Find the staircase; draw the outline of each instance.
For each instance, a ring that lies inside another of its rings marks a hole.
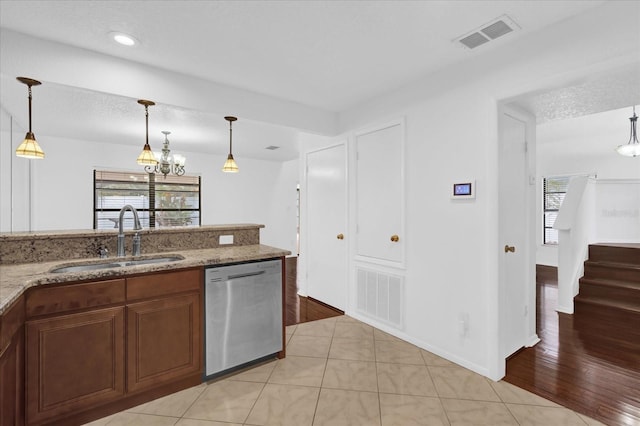
[[[584,264],[584,275],[580,280],[580,291],[574,300],[575,306],[574,323],[582,336],[588,334],[590,339],[595,339],[603,348],[624,351],[631,351],[636,354],[640,353],[640,244],[595,244],[589,246],[589,258]],[[640,364],[640,355],[628,360]]]

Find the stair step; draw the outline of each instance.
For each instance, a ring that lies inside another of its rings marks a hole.
[[[584,299],[598,299],[633,303],[640,307],[640,282],[635,282],[614,280],[599,278],[588,278],[584,277],[580,279],[580,296]]]
[[[640,244],[626,243],[628,244],[612,243],[610,244],[604,243],[589,245],[589,259],[593,261],[604,261],[631,264],[640,266]]]
[[[640,265],[629,264],[604,261],[592,261],[590,259],[584,262],[584,277],[588,278],[609,279],[619,281],[631,281],[640,283]]]
[[[612,339],[636,345],[640,344],[640,327],[637,326],[640,322],[640,308],[631,306],[626,306],[619,302],[614,304],[601,301],[584,300],[577,297],[575,301],[574,326],[582,333],[587,333],[605,340]]]
[[[586,310],[599,314],[618,316],[623,316],[640,321],[640,306],[632,302],[620,301],[613,301],[598,299],[593,299],[585,298],[580,295],[577,295],[574,300],[576,307],[580,306]],[[639,322],[632,325],[639,328],[638,326]]]
[[[614,348],[625,353],[636,354],[627,361],[633,365],[638,363],[640,350],[640,244],[596,244],[589,246],[589,259],[584,262],[584,275],[580,280],[580,292],[574,299],[575,312],[573,322],[576,332],[585,337],[584,341],[592,345],[588,350],[598,353],[605,353],[609,349]]]
[[[617,365],[623,366],[627,368],[632,368],[637,370],[640,365],[640,339],[636,336],[626,337],[612,336],[608,333],[603,333],[596,330],[589,330],[581,329],[578,333],[578,337],[583,344],[583,346],[587,352],[601,359],[606,359],[614,351],[617,355],[614,361]]]

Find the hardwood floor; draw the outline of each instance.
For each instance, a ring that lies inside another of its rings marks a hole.
[[[323,303],[310,297],[299,296],[297,293],[297,257],[287,257],[285,262],[286,272],[286,293],[285,298],[286,326],[343,315],[344,312]]]
[[[628,342],[617,344],[608,339],[606,346],[594,331],[587,317],[575,322],[575,316],[556,312],[557,296],[557,270],[553,268],[538,266],[537,271],[537,329],[541,342],[531,348],[524,349],[513,355],[507,362],[507,373],[504,380],[609,425],[640,425],[640,351],[630,348]]]

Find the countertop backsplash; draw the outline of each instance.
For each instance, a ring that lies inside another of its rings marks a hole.
[[[60,231],[24,233],[0,233],[0,265],[5,265],[66,260],[98,258],[101,248],[107,248],[110,257],[115,257],[118,230],[86,230],[84,231]],[[226,224],[195,227],[186,227],[145,229],[138,231],[141,238],[142,254],[198,249],[255,245],[260,243],[260,229],[265,225],[253,224]],[[132,245],[132,237],[136,231],[126,230],[125,246],[127,255],[131,255]],[[233,235],[233,243],[220,245],[220,237]]]

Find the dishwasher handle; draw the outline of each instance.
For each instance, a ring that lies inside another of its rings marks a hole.
[[[239,274],[229,275],[226,280],[230,280],[248,277],[261,275],[265,273],[265,272],[266,271],[262,270],[261,271],[251,272]]]

